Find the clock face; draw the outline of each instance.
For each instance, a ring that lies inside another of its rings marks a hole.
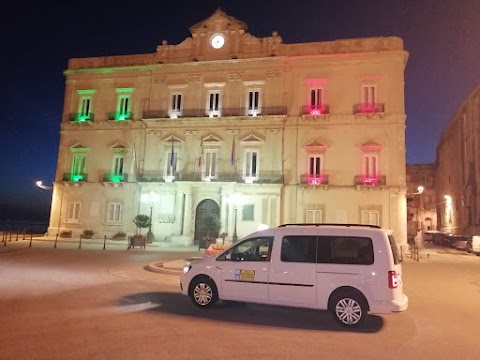
[[[225,39],[223,35],[219,34],[216,34],[212,36],[210,42],[212,47],[216,49],[220,49],[224,45],[225,41]]]

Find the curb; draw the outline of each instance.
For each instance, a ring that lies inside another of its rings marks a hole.
[[[183,270],[184,269],[172,268],[167,268],[163,267],[164,263],[151,263],[146,266],[146,270],[153,272],[169,275],[175,275],[180,276]]]

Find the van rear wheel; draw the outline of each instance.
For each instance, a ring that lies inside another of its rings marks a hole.
[[[356,327],[363,323],[366,317],[368,311],[368,307],[365,299],[362,294],[352,291],[340,291],[338,294],[334,295],[330,305],[330,309],[331,313],[338,323],[343,326],[352,327]]]

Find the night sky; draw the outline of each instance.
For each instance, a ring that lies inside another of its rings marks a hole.
[[[256,37],[270,36],[273,31],[277,31],[285,43],[311,42],[363,37],[398,36],[403,39],[405,48],[410,54],[406,69],[405,91],[407,122],[407,164],[435,162],[435,151],[441,132],[467,96],[480,81],[480,1],[450,0],[361,1],[249,0],[216,1],[202,0],[180,1],[137,1],[119,1],[65,2],[50,4],[43,2],[12,2],[9,11],[4,10],[0,24],[2,39],[0,84],[2,133],[0,147],[0,219],[25,219],[48,220],[51,192],[37,188],[34,181],[41,180],[48,185],[52,184],[55,174],[61,115],[63,110],[65,71],[68,58],[153,53],[164,38],[171,44],[177,44],[190,35],[188,28],[209,16],[219,7],[229,15],[247,23],[249,32]]]

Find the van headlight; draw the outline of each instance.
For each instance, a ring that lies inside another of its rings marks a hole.
[[[193,266],[189,263],[187,263],[183,268],[183,274],[185,274],[189,272],[192,267]]]

